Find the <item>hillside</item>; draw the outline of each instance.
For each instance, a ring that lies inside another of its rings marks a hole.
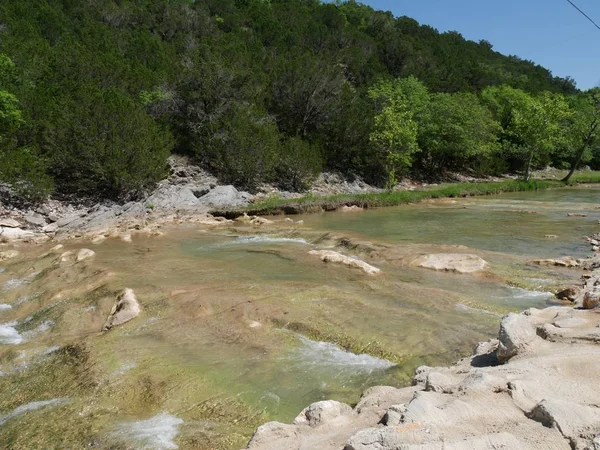
[[[558,78],[534,63],[494,52],[491,43],[466,41],[459,33],[440,33],[407,17],[398,18],[355,2],[324,4],[317,0],[135,0],[131,1],[35,0],[2,0],[0,7],[0,178],[19,194],[35,200],[50,193],[118,198],[134,197],[165,175],[165,159],[173,152],[191,155],[224,182],[254,191],[263,181],[300,191],[323,168],[359,176],[376,185],[393,184],[401,175],[430,176],[447,169],[471,169],[483,174],[520,168],[523,149],[535,146],[520,134],[516,140],[494,105],[500,94],[480,95],[489,86],[509,87],[534,99],[545,91],[560,99],[579,94],[572,80]],[[538,163],[571,161],[565,141],[531,160]],[[459,132],[447,130],[435,118],[451,116]],[[402,125],[386,144],[390,124]],[[565,131],[567,115],[558,116]],[[469,142],[455,136],[475,136]],[[397,80],[410,81],[398,87]]]

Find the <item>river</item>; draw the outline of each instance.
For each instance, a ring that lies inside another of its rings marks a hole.
[[[110,239],[99,245],[70,240],[62,251],[89,247],[97,253],[91,262],[57,266],[54,255],[40,257],[50,246],[20,249],[26,256],[14,263],[0,262],[0,439],[10,448],[65,448],[240,449],[257,425],[268,420],[291,421],[301,409],[315,400],[334,399],[355,404],[364,388],[378,384],[407,385],[417,365],[445,365],[469,354],[475,343],[496,336],[501,314],[558,303],[550,291],[577,280],[578,271],[529,265],[531,258],[589,255],[590,247],[581,236],[595,232],[600,214],[596,207],[600,189],[580,188],[433,202],[352,213],[337,212],[291,217],[293,224],[278,217],[274,226],[256,227],[235,224],[209,229],[187,224],[169,227],[161,238],[134,237],[132,244]],[[468,275],[431,271],[410,265],[417,255],[444,252],[475,253],[490,263],[484,274]],[[126,286],[136,291],[143,312],[136,320],[105,333],[99,332],[117,293]],[[383,271],[375,277],[344,266],[324,263],[307,252],[328,247],[365,260]],[[587,217],[569,217],[567,213],[583,213]]]

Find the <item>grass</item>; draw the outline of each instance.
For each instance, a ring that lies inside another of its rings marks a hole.
[[[295,199],[282,199],[275,197],[268,198],[260,202],[254,203],[247,207],[222,211],[212,211],[213,215],[235,218],[245,213],[256,215],[296,214],[335,210],[345,206],[356,206],[364,208],[370,208],[401,205],[420,202],[424,200],[444,198],[460,198],[474,196],[494,195],[505,192],[535,191],[563,187],[567,185],[559,181],[549,180],[534,180],[530,181],[508,180],[497,182],[467,183],[456,183],[429,187],[429,188],[411,191],[399,191],[375,193],[334,195],[321,197],[310,195]],[[596,178],[600,183],[600,173],[595,173]],[[581,182],[578,176],[573,182]],[[591,177],[584,182],[589,182]]]

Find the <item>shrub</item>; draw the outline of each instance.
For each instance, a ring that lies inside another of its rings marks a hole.
[[[281,145],[280,150],[279,161],[277,165],[276,174],[277,183],[280,188],[297,192],[306,190],[322,170],[322,157],[320,152],[317,147],[313,146],[297,137],[285,140]]]

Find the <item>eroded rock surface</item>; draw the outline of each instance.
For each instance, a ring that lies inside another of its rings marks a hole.
[[[319,256],[323,262],[329,262],[342,264],[351,267],[360,269],[370,275],[375,275],[381,272],[381,270],[359,259],[350,257],[334,251],[328,250],[313,250],[308,253],[311,255]]]
[[[303,410],[292,425],[272,423],[260,428],[246,448],[254,450],[295,449],[346,450],[469,450],[512,449],[551,450],[594,449],[596,436],[600,433],[600,378],[596,375],[600,354],[600,313],[565,306],[542,309],[530,309],[521,314],[509,314],[503,319],[498,339],[479,344],[473,356],[462,360],[450,367],[421,367],[417,369],[412,387],[399,389],[392,387],[377,387],[369,389],[354,409],[335,402],[318,402]]]
[[[103,331],[107,331],[114,327],[125,323],[137,317],[140,313],[141,309],[133,290],[128,288],[127,288],[117,296],[115,303],[103,327]]]
[[[471,254],[449,253],[443,253],[439,254],[431,254],[422,256],[416,259],[413,264],[419,267],[441,271],[448,271],[460,273],[472,273],[484,270],[487,266],[487,262],[478,256]]]

